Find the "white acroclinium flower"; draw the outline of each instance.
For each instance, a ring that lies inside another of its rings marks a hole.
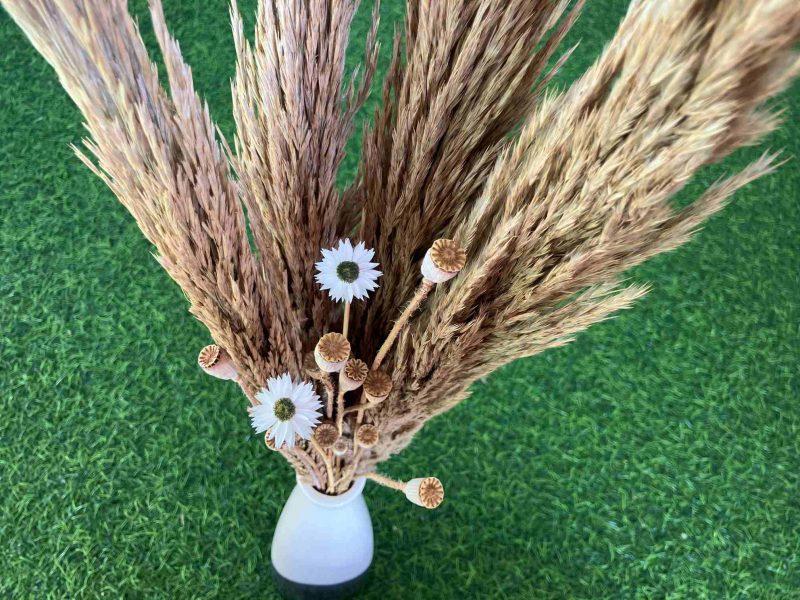
[[[269,378],[265,387],[255,395],[260,404],[249,408],[252,426],[257,433],[268,431],[267,438],[274,440],[276,448],[280,449],[284,444],[291,449],[295,444],[295,433],[304,439],[310,439],[313,431],[321,417],[320,409],[322,404],[311,383],[305,382],[294,382],[287,373],[278,377]]]
[[[365,248],[365,244],[361,242],[354,247],[348,239],[338,241],[338,246],[328,250],[322,249],[323,261],[316,263],[317,272],[316,281],[321,284],[323,290],[328,290],[331,297],[335,300],[350,303],[354,299],[366,299],[369,293],[378,287],[377,280],[382,273],[375,268],[379,263],[371,262],[374,257],[374,250]]]

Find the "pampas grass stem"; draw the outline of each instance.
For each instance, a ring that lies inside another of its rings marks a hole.
[[[335,487],[334,480],[334,468],[328,451],[320,447],[312,435],[310,443],[320,457],[324,464],[327,477],[327,483],[326,490],[328,493],[332,493]]]
[[[411,300],[407,305],[395,323],[381,346],[372,363],[372,369],[377,370],[381,365],[397,337],[402,330],[408,323],[411,317],[418,309],[422,303],[427,297],[434,286],[433,282],[423,279],[414,294]]]

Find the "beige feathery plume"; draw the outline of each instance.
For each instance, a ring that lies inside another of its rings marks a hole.
[[[755,140],[775,126],[777,120],[762,104],[784,88],[800,69],[796,48],[800,35],[800,3],[784,0],[743,0],[739,2],[680,0],[666,3],[642,0],[633,3],[617,34],[594,65],[564,93],[546,95],[526,121],[515,144],[503,150],[487,178],[480,198],[469,206],[464,218],[451,223],[452,238],[466,240],[467,264],[445,293],[436,294],[399,340],[395,350],[393,379],[403,386],[370,414],[386,435],[362,468],[368,469],[405,447],[427,419],[448,409],[464,398],[471,382],[510,361],[568,342],[576,333],[630,305],[646,291],[642,286],[618,287],[624,271],[657,254],[679,246],[740,187],[774,169],[774,156],[766,155],[738,174],[717,184],[683,210],[673,207],[671,199],[698,169]],[[383,307],[375,306],[374,323],[388,321]]]
[[[396,38],[392,62],[384,85],[383,104],[363,139],[360,170],[356,185],[345,194],[345,201],[363,208],[360,231],[368,247],[373,247],[384,271],[381,291],[369,304],[365,319],[359,319],[359,327],[365,329],[363,353],[370,356],[386,336],[396,318],[397,304],[411,297],[418,280],[414,269],[434,240],[461,218],[480,194],[484,182],[513,131],[534,106],[544,84],[554,72],[546,70],[558,46],[579,14],[583,0],[573,3],[563,0],[453,0],[445,2],[407,2],[405,45]]]
[[[298,317],[309,337],[319,337],[332,320],[331,306],[314,281],[314,265],[321,248],[330,246],[336,237],[340,199],[336,187],[336,176],[356,113],[366,99],[377,63],[377,9],[373,14],[373,25],[367,39],[364,72],[360,82],[345,79],[345,57],[351,21],[357,6],[357,1],[283,0],[259,3],[253,45],[246,38],[242,20],[234,0],[231,12],[237,58],[236,74],[232,87],[234,117],[237,125],[234,164],[242,189],[253,235],[268,274],[267,284]],[[348,88],[342,103],[342,88]]]
[[[299,346],[297,332],[287,329],[284,338],[277,330],[267,339],[263,325],[270,317],[259,283],[258,270],[247,240],[245,221],[223,151],[215,138],[216,127],[194,90],[191,73],[183,61],[178,46],[166,31],[159,1],[151,2],[153,21],[166,64],[172,96],[165,94],[125,1],[90,2],[86,0],[3,0],[4,7],[58,74],[62,84],[83,115],[90,138],[83,142],[94,161],[76,149],[80,157],[110,188],[136,220],[147,239],[157,247],[159,262],[182,288],[190,302],[190,311],[207,326],[213,338],[229,352],[241,375],[242,385],[251,392],[280,364],[293,368]]]
[[[220,349],[224,348],[251,403],[267,378],[283,372],[298,377],[323,332],[338,326],[338,316],[314,283],[314,263],[321,248],[357,230],[383,267],[381,289],[364,305],[353,305],[352,348],[384,369],[392,394],[372,387],[366,363],[350,358],[350,343],[315,350],[327,368],[348,361],[339,372],[338,394],[331,377],[305,365],[306,373],[326,389],[329,416],[337,399],[335,433],[323,423],[306,446],[279,452],[302,475],[333,494],[359,473],[403,491],[424,507],[441,503],[444,489],[434,477],[396,483],[375,473],[375,465],[405,447],[425,422],[465,398],[471,382],[510,361],[567,343],[580,331],[630,305],[647,291],[643,286],[620,287],[624,271],[683,243],[742,186],[776,168],[773,154],[716,184],[683,209],[671,200],[700,169],[757,140],[778,124],[765,104],[799,74],[800,2],[793,0],[634,0],[615,36],[588,71],[563,92],[545,92],[552,56],[580,10],[581,0],[449,0],[445,2],[408,2],[404,44],[397,35],[380,108],[364,135],[358,179],[340,198],[335,182],[355,113],[365,100],[377,60],[377,9],[367,38],[364,76],[347,80],[344,57],[356,0],[276,0],[259,4],[254,42],[248,42],[235,2],[231,10],[237,61],[232,93],[237,130],[233,150],[221,139],[166,23],[159,0],[149,2],[156,36],[163,55],[169,92],[164,89],[124,0],[0,0],[49,63],[84,117],[89,137],[80,156],[129,210]],[[370,423],[360,424],[364,403],[345,408],[344,393],[364,384]],[[381,435],[369,452],[353,451],[350,433],[369,432],[371,426]],[[212,370],[222,354],[208,348],[198,361]],[[355,423],[343,421],[348,410],[358,413]]]

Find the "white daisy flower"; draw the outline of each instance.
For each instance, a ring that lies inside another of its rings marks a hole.
[[[261,404],[248,408],[253,428],[258,433],[267,431],[267,438],[273,440],[277,449],[285,445],[290,448],[295,445],[295,434],[304,439],[310,439],[313,431],[321,417],[320,409],[322,404],[311,383],[293,381],[288,373],[268,380],[265,389],[260,390],[256,395]]]
[[[374,257],[374,250],[365,248],[365,244],[362,242],[353,247],[349,239],[339,241],[338,246],[328,250],[322,249],[323,261],[316,263],[317,272],[316,280],[321,286],[323,290],[328,290],[331,297],[335,300],[350,303],[354,299],[366,299],[369,293],[378,287],[377,280],[382,273],[375,268],[379,263],[371,262]]]

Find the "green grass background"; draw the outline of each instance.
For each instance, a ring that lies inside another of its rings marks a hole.
[[[800,598],[799,293],[800,87],[796,86],[775,103],[785,111],[786,125],[766,142],[793,158],[778,174],[751,185],[689,245],[635,270],[632,280],[652,283],[652,294],[617,319],[594,327],[566,348],[512,364],[476,386],[472,398],[428,426],[405,453],[384,466],[387,473],[401,478],[434,473],[446,483],[447,501],[435,512],[415,508],[394,492],[370,486],[366,493],[375,525],[376,551],[372,581],[363,598]],[[294,482],[288,465],[267,452],[251,432],[237,387],[205,377],[195,364],[196,351],[209,340],[202,326],[188,315],[181,292],[159,268],[130,216],[66,146],[83,135],[79,116],[50,70],[4,13],[0,19],[0,366],[0,597],[273,598],[275,593],[269,575],[269,544],[277,516]],[[176,0],[166,3],[167,16],[224,131],[231,133],[229,86],[234,61],[224,1]],[[587,67],[613,33],[626,1],[593,0],[568,40],[583,42],[556,84],[564,85]],[[742,166],[761,152],[754,147],[699,175],[679,201],[688,201],[720,175]],[[400,0],[385,0],[382,9],[383,70],[391,31],[404,12]],[[354,25],[355,41],[365,34],[370,6],[364,5]],[[353,177],[357,145],[354,141],[342,178]],[[152,43],[142,0],[132,3]],[[352,64],[360,58],[360,42],[353,45]]]

